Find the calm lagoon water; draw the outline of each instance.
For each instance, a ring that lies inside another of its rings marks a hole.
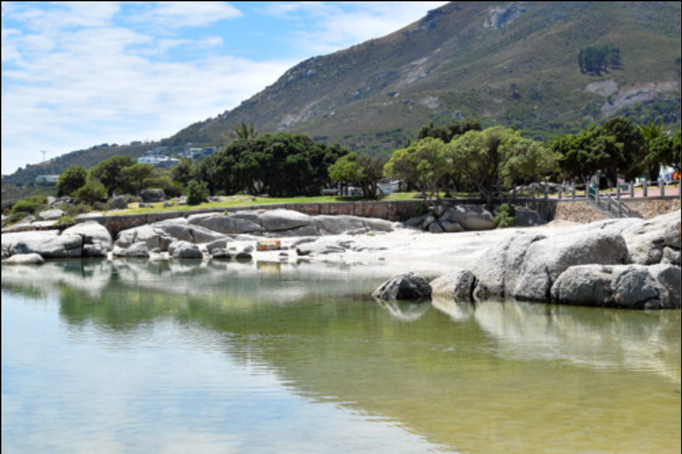
[[[436,301],[430,305],[381,305],[365,297],[388,276],[382,268],[219,264],[73,261],[50,263],[40,268],[2,268],[2,453],[596,453],[680,453],[680,381],[680,312],[645,313],[508,303],[458,304]]]

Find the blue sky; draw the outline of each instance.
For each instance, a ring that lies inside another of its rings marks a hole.
[[[41,162],[43,149],[49,158],[101,143],[128,143],[134,140],[156,140],[168,137],[189,124],[215,116],[237,105],[276,81],[288,68],[309,57],[330,53],[397,30],[447,2],[8,2],[2,1],[2,173],[7,174],[28,163]]]

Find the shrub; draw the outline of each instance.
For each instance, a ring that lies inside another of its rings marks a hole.
[[[96,202],[101,202],[102,200],[107,198],[107,191],[106,187],[102,184],[96,181],[92,180],[80,189],[76,191],[74,195],[77,201],[89,204],[93,204]]]
[[[22,213],[26,213],[30,215],[36,214],[46,204],[47,200],[44,196],[34,196],[21,201],[17,203],[12,207],[11,214]]]
[[[207,201],[210,194],[208,186],[206,182],[202,182],[200,183],[195,180],[191,180],[187,186],[187,204],[191,206],[198,205]]]
[[[76,224],[76,222],[74,218],[70,216],[66,215],[65,215],[56,221],[55,226],[60,227],[70,227]]]
[[[494,219],[494,223],[496,228],[506,228],[515,226],[515,210],[513,206],[509,204],[504,204],[497,208],[497,214]]]

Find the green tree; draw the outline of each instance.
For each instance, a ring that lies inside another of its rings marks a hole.
[[[444,175],[451,173],[452,158],[446,153],[445,145],[443,141],[437,138],[428,137],[417,142],[413,143],[405,149],[397,150],[389,161],[384,167],[384,175],[388,177],[402,180],[408,184],[416,187],[430,198],[440,198],[439,185]]]
[[[152,183],[151,181],[154,176],[155,168],[153,164],[134,164],[134,165],[122,168],[120,171],[118,189],[125,194],[138,195],[144,190],[150,188]]]
[[[233,140],[251,140],[256,139],[259,135],[258,131],[256,130],[255,123],[250,123],[247,125],[243,120],[240,124],[232,126],[228,136]]]
[[[604,123],[602,130],[602,134],[613,139],[616,145],[615,151],[609,164],[609,168],[604,169],[609,177],[611,183],[615,186],[618,174],[623,175],[627,179],[631,181],[642,173],[642,169],[643,151],[645,143],[644,138],[641,133],[640,129],[629,120],[623,117],[615,117]]]
[[[659,179],[661,163],[656,154],[652,152],[654,143],[665,136],[663,130],[663,120],[659,123],[655,122],[648,122],[643,125],[639,125],[640,131],[644,139],[644,155],[643,162],[650,180],[654,181]]]
[[[136,164],[136,161],[132,157],[126,156],[118,155],[110,158],[100,163],[92,169],[90,173],[91,177],[96,178],[106,189],[108,198],[112,197],[114,193],[119,187],[122,169]]]
[[[418,141],[429,137],[433,138],[437,138],[441,140],[446,144],[451,142],[455,138],[464,134],[469,131],[481,131],[482,127],[480,121],[475,119],[467,119],[463,120],[451,122],[439,127],[432,122],[423,126],[418,133]]]
[[[209,196],[209,190],[207,182],[198,182],[195,180],[191,180],[187,186],[187,204],[191,206],[199,205],[207,201]]]
[[[336,163],[329,168],[329,174],[331,179],[338,182],[349,183],[358,186],[362,189],[364,198],[371,200],[376,199],[378,191],[378,182],[383,178],[383,169],[385,162],[383,158],[377,156],[373,157],[364,154],[359,156],[355,153],[351,153],[338,159]]]
[[[184,188],[193,178],[193,161],[184,157],[171,171],[171,178],[176,182],[180,183]]]
[[[58,197],[67,196],[71,196],[79,189],[87,184],[88,172],[83,166],[70,166],[65,172],[60,175],[57,183]]]
[[[105,186],[99,182],[92,179],[86,183],[86,185],[77,190],[74,195],[77,201],[91,205],[97,202],[100,202],[107,198],[107,190]]]
[[[515,185],[521,180],[530,180],[536,183],[540,177],[546,176],[558,171],[560,158],[559,154],[546,147],[545,145],[528,138],[523,138],[519,132],[512,132],[502,146],[501,151],[503,158],[501,165],[501,175],[504,183],[507,187],[511,187]]]

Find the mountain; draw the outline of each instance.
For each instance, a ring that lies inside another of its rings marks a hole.
[[[565,132],[576,132],[589,122],[599,122],[616,115],[625,115],[638,122],[662,117],[666,122],[680,125],[680,2],[453,2],[430,13],[420,21],[390,35],[330,55],[312,58],[290,69],[274,84],[233,110],[210,120],[192,125],[168,140],[169,145],[180,145],[187,142],[217,143],[229,127],[240,122],[255,122],[261,132],[289,131],[306,133],[321,141],[338,142],[353,148],[378,153],[389,153],[404,137],[412,136],[425,121],[444,122],[454,118],[477,117],[485,124],[517,125],[537,138]],[[581,72],[579,61],[581,50],[607,45],[619,51],[618,61],[598,74]]]
[[[322,142],[339,143],[352,149],[388,155],[407,138],[413,138],[421,125],[429,121],[440,122],[466,117],[480,118],[484,125],[517,125],[534,138],[579,131],[583,126],[621,114],[639,122],[661,118],[678,129],[680,124],[680,2],[451,2],[420,20],[384,38],[374,40],[328,55],[311,58],[290,69],[278,81],[233,110],[190,126],[160,143],[177,152],[187,143],[202,145],[224,145],[226,133],[239,122],[255,123],[259,132],[303,132]],[[597,71],[581,71],[581,55],[592,55],[605,48],[618,50],[616,54],[603,55],[605,66]],[[66,154],[59,162],[61,168],[79,161]],[[142,151],[122,149],[131,155]]]

